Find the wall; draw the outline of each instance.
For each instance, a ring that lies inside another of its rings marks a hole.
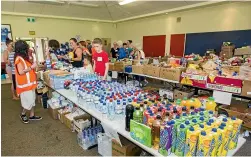
[[[136,43],[142,44],[143,36],[148,35],[167,35],[166,49],[166,53],[169,54],[170,46],[170,35],[173,34],[185,33],[204,32],[224,31],[231,30],[238,30],[251,29],[251,17],[250,19],[251,11],[251,2],[236,2],[232,3],[228,2],[223,4],[209,7],[190,10],[181,12],[165,14],[160,16],[151,17],[142,19],[135,20],[123,22],[117,24],[117,38],[123,40],[132,39]],[[181,22],[177,24],[176,19],[177,17],[181,17]]]
[[[36,18],[36,22],[35,23],[31,23],[27,22],[27,17],[21,16],[2,15],[2,18],[1,23],[4,24],[11,24],[13,38],[18,37],[48,37],[51,39],[56,39],[60,41],[60,42],[64,42],[68,41],[71,37],[75,37],[77,35],[81,35],[82,40],[83,39],[94,39],[95,37],[106,38],[110,38],[113,40],[115,40],[116,33],[116,29],[113,25],[112,23],[94,22],[83,21],[71,20],[56,19],[48,18],[39,18],[41,17]],[[35,31],[36,35],[35,36],[31,36],[29,35],[29,31]]]

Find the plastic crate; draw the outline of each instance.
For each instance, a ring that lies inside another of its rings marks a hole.
[[[98,133],[97,137],[98,139],[98,153],[103,156],[112,156],[112,139],[108,137],[105,133]]]

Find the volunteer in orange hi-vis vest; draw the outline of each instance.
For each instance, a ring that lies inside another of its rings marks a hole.
[[[21,115],[20,113],[20,117],[23,123],[29,123],[29,120],[40,120],[43,118],[38,116],[35,116],[34,112],[35,102],[36,97],[35,90],[37,86],[36,75],[35,70],[34,70],[37,66],[36,62],[32,63],[29,59],[29,53],[28,55],[29,48],[28,44],[24,41],[20,40],[15,43],[15,63],[16,71],[15,69],[16,81],[16,90],[18,95],[20,95],[21,103],[23,109]],[[27,111],[30,111],[30,115],[29,118],[25,115]]]

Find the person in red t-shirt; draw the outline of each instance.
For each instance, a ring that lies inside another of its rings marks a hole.
[[[103,49],[102,51],[102,40],[99,38],[95,38],[93,41],[93,45],[92,45],[96,52],[96,53],[93,54],[93,63],[94,61],[93,71],[104,78],[103,79],[104,81],[107,77],[108,72],[109,68],[109,60],[107,52],[106,53]]]

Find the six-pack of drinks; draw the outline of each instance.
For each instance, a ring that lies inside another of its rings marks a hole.
[[[205,108],[202,108],[200,100],[196,97],[191,99],[183,98],[183,100],[178,99],[174,103],[170,103],[166,96],[161,97],[156,93],[152,93],[149,91],[144,91],[136,87],[131,87],[115,82],[97,80],[93,81],[86,81],[74,80],[71,85],[70,88],[77,93],[79,103],[97,110],[106,115],[111,120],[117,119],[125,117],[125,128],[128,132],[130,129],[130,119],[148,126],[152,129],[152,142],[153,148],[159,150],[160,153],[164,155],[170,155],[172,153],[179,156],[226,156],[229,149],[231,150],[236,148],[240,131],[242,120],[233,117],[231,118],[227,118],[223,116],[217,117],[214,116],[214,112],[216,105],[213,98],[209,97],[205,104]]]

